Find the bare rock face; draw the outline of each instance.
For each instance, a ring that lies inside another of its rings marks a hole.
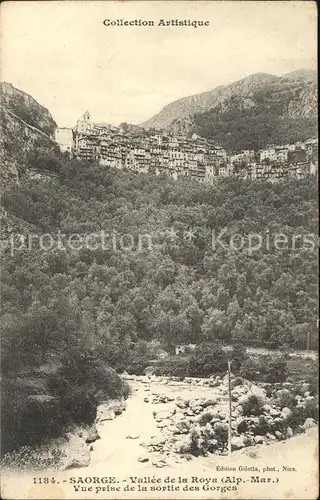
[[[39,104],[34,98],[9,84],[5,82],[1,82],[0,151],[1,175],[1,188],[5,189],[12,184],[18,183],[21,175],[25,170],[26,158],[28,153],[33,150],[36,145],[47,151],[58,148],[52,137],[55,129],[57,125],[48,110]]]
[[[52,135],[57,125],[49,111],[38,103],[32,96],[16,88],[12,84],[5,82],[1,82],[1,100],[4,107],[30,125],[35,127],[43,132],[48,136]]]
[[[68,433],[66,437],[67,437],[67,443],[64,448],[65,450],[65,458],[64,463],[62,468],[65,469],[85,467],[89,465],[91,457],[90,448],[85,442],[83,438],[80,437],[73,433]]]

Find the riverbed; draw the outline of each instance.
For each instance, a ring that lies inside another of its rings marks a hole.
[[[128,401],[126,410],[112,420],[102,420],[96,424],[100,438],[92,444],[91,460],[89,466],[57,472],[44,471],[20,476],[4,476],[2,483],[3,498],[43,498],[72,499],[111,498],[230,498],[229,493],[218,489],[213,481],[210,491],[210,482],[206,485],[207,478],[214,478],[219,483],[222,477],[241,477],[241,484],[229,484],[237,487],[234,498],[261,498],[313,498],[312,491],[316,494],[317,460],[317,429],[312,429],[304,434],[285,441],[274,443],[268,446],[256,446],[232,453],[231,457],[210,455],[206,457],[195,457],[189,460],[172,453],[166,454],[148,451],[145,445],[152,439],[161,438],[164,429],[158,428],[154,413],[170,409],[176,397],[220,397],[219,406],[227,408],[227,399],[218,395],[218,388],[180,382],[171,382],[145,377],[139,380],[131,380],[132,394]],[[253,474],[263,478],[269,477],[273,482],[277,476],[280,480],[269,485],[263,482],[248,489],[247,485]],[[155,483],[146,486],[134,484],[134,478],[154,478]],[[37,478],[54,477],[54,483],[40,484]],[[173,400],[165,403],[159,402],[159,394]],[[178,485],[179,478],[188,478],[188,483]],[[125,488],[136,488],[131,493]],[[181,489],[174,492],[173,485]],[[146,491],[136,491],[145,486]],[[288,468],[286,472],[282,470],[284,466]],[[104,478],[116,478],[109,481]],[[265,471],[266,465],[270,470]]]

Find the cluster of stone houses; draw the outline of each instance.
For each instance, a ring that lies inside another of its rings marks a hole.
[[[91,121],[90,115],[88,111],[78,121],[75,128],[57,128],[55,134],[55,139],[62,151],[67,152],[74,157],[91,161],[97,161],[102,165],[139,172],[159,174],[164,173],[176,179],[180,177],[189,177],[201,182],[211,182],[217,177],[236,176],[246,179],[263,179],[275,181],[288,176],[293,176],[301,178],[308,174],[315,174],[317,170],[317,156],[318,146],[317,139],[311,139],[303,142],[281,146],[272,146],[259,151],[245,150],[233,155],[228,155],[226,150],[216,145],[214,141],[194,134],[190,137],[165,131],[140,131],[136,133],[128,132],[125,126],[116,127],[111,125],[95,123]]]

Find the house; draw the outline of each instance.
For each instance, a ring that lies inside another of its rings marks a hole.
[[[260,150],[260,162],[267,161],[267,160],[272,161],[276,160],[276,148],[274,147],[268,147],[270,148]]]
[[[62,127],[64,128],[58,128],[55,130],[54,137],[55,140],[58,144],[62,152],[68,152],[71,156],[73,152],[74,136],[73,130],[70,128],[66,128]]]
[[[191,344],[177,345],[175,347],[175,355],[186,354],[186,353],[194,351],[196,347],[196,344],[193,344],[189,343]]]

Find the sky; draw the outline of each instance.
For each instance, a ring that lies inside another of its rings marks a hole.
[[[232,82],[254,73],[263,72],[279,75],[302,68],[316,69],[317,35],[317,18],[316,3],[309,1],[264,2],[256,1],[125,1],[5,1],[1,5],[2,52],[1,57],[1,78],[33,96],[41,104],[49,109],[59,126],[71,128],[85,111],[89,110],[94,121],[111,123],[117,125],[122,122],[141,123],[160,111],[164,105],[185,96],[203,92]],[[157,26],[159,19],[184,19],[209,21],[208,27],[106,27],[103,23],[104,19],[153,20]]]

